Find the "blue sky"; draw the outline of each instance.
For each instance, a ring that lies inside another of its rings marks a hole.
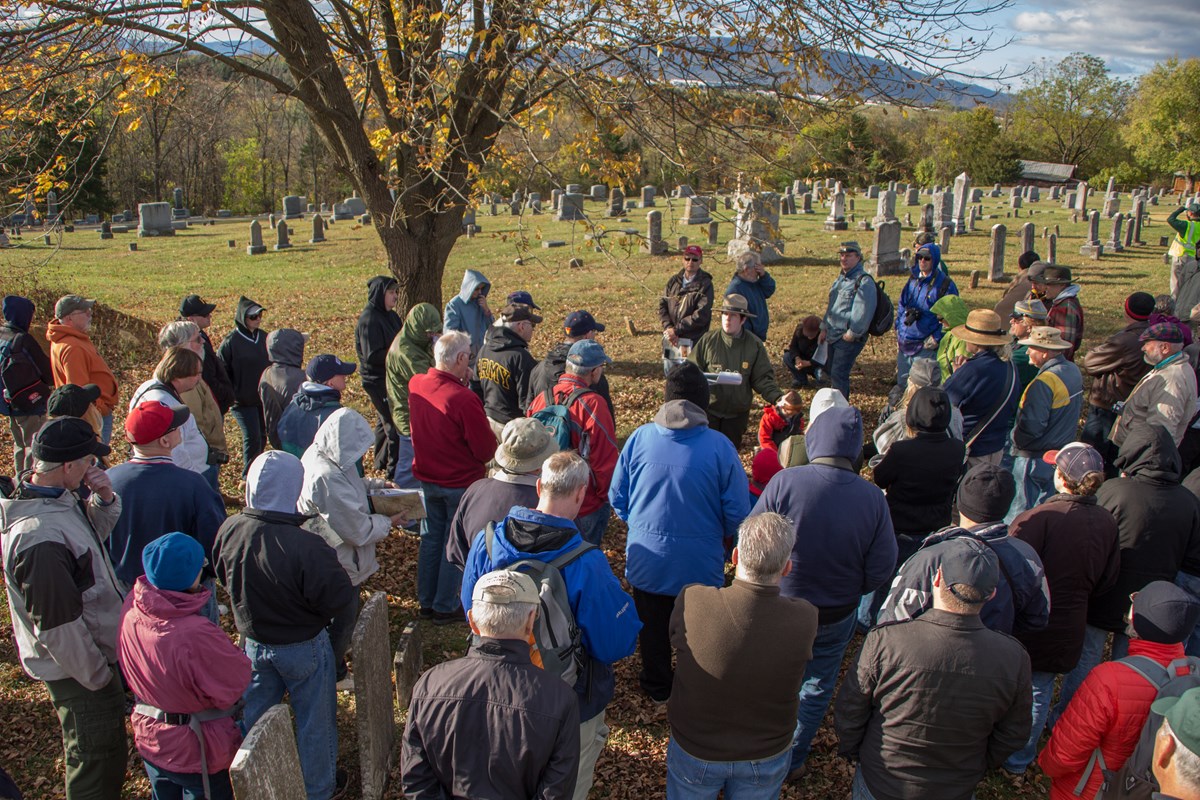
[[[995,26],[994,39],[998,42],[1011,37],[1014,41],[997,52],[980,58],[975,67],[981,72],[1003,69],[1019,71],[1041,58],[1057,61],[1073,52],[1084,52],[1103,58],[1114,76],[1133,79],[1157,63],[1173,56],[1181,58],[1200,57],[1200,0],[1015,0],[1010,7],[995,13],[990,21]],[[1019,89],[1021,84],[1019,79],[1011,82],[1011,89]]]

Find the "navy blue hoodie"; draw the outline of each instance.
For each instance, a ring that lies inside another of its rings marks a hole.
[[[54,383],[50,360],[41,346],[29,332],[35,310],[34,302],[21,296],[9,295],[4,297],[2,307],[5,324],[0,327],[0,342],[12,341],[15,348],[24,352],[39,371],[43,382],[52,387]],[[46,413],[44,399],[32,413],[38,415]]]
[[[771,479],[751,513],[779,512],[793,522],[798,536],[791,556],[792,571],[781,580],[781,595],[806,599],[818,607],[820,624],[836,623],[854,610],[863,595],[881,587],[890,578],[896,564],[898,548],[885,495],[880,489],[857,475],[851,464],[864,445],[861,413],[854,407],[832,407],[820,415],[806,431],[806,445],[810,464],[784,469]]]

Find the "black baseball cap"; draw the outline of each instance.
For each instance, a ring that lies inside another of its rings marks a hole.
[[[34,457],[42,461],[56,463],[66,463],[90,456],[105,457],[111,452],[111,448],[99,440],[91,424],[78,417],[62,417],[46,422],[34,436],[32,449]]]
[[[208,316],[216,309],[216,304],[205,303],[199,295],[193,294],[184,298],[181,304],[179,313],[181,317],[198,316]]]
[[[101,397],[101,389],[95,384],[89,384],[81,386],[73,384],[65,384],[52,391],[47,401],[47,415],[51,417],[83,417],[87,412],[89,407]]]

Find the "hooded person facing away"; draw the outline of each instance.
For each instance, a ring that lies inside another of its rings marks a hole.
[[[385,363],[388,350],[393,340],[400,331],[403,323],[401,318],[394,310],[398,300],[398,282],[393,276],[379,274],[368,281],[368,301],[359,318],[356,327],[356,349],[363,388],[377,414],[374,430],[374,462],[376,469],[383,470],[389,475],[394,473],[398,457],[398,438],[387,396]]]
[[[283,449],[278,434],[278,421],[306,377],[304,369],[304,349],[308,337],[298,331],[287,327],[270,332],[267,337],[267,350],[271,363],[261,376],[258,390],[263,409],[268,439],[274,449]]]
[[[418,488],[419,484],[412,476],[413,453],[409,407],[409,382],[415,374],[423,374],[434,366],[434,344],[442,329],[442,320],[435,307],[428,303],[419,303],[410,310],[399,334],[393,339],[386,357],[386,382],[389,404],[399,439],[399,457],[393,480],[402,488]]]
[[[461,331],[467,333],[471,340],[471,356],[470,364],[473,370],[476,358],[482,346],[488,328],[494,320],[494,316],[487,303],[487,296],[491,288],[491,283],[482,273],[469,269],[464,271],[460,292],[446,304],[444,311],[444,332]]]

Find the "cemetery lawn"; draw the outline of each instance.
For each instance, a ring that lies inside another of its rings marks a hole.
[[[132,389],[149,376],[157,360],[156,330],[175,317],[181,297],[194,292],[217,305],[210,334],[216,346],[230,329],[236,300],[242,293],[266,307],[264,330],[289,326],[311,334],[305,356],[328,352],[354,360],[354,325],[366,299],[366,280],[387,270],[376,233],[354,222],[335,222],[324,244],[308,245],[310,223],[295,221],[291,250],[247,256],[248,220],[220,220],[214,226],[195,226],[171,238],[139,239],[125,233],[103,242],[92,227],[52,237],[50,246],[28,230],[15,248],[0,251],[0,276],[5,292],[31,296],[39,305],[33,328],[40,339],[57,297],[70,292],[100,299],[92,333],[122,384],[116,431]],[[707,246],[707,226],[678,227],[683,202],[659,199],[670,255],[652,258],[639,253],[639,238],[619,233],[623,227],[645,234],[645,210],[631,211],[628,224],[602,218],[603,203],[585,203],[605,241],[605,252],[595,252],[588,223],[555,223],[550,216],[478,216],[483,232],[458,242],[445,273],[444,298],[457,294],[464,267],[480,270],[492,281],[491,307],[497,312],[509,291],[530,290],[546,319],[530,346],[538,359],[557,340],[562,319],[573,309],[587,308],[608,328],[599,338],[614,361],[608,372],[621,439],[652,418],[661,402],[662,378],[656,305],[667,278],[680,267],[676,238],[682,234],[705,247],[705,268],[720,294],[733,271],[724,248],[732,234],[732,213],[718,208],[719,245]],[[977,231],[954,238],[943,258],[969,307],[992,307],[1006,287],[986,283],[990,227],[998,222],[1008,225],[1007,273],[1016,272],[1020,226],[1030,220],[1036,227],[1035,249],[1046,255],[1042,227],[1059,225],[1058,262],[1072,267],[1086,313],[1086,349],[1123,326],[1123,300],[1130,291],[1168,292],[1168,274],[1157,239],[1172,233],[1164,221],[1174,205],[1148,206],[1152,221],[1142,229],[1146,245],[1091,261],[1078,254],[1087,230],[1043,190],[1043,201],[1025,205],[1019,218],[1009,218],[1008,196],[985,199]],[[0,612],[0,719],[4,719],[0,761],[30,799],[63,797],[58,723],[42,684],[26,678],[18,663],[6,604]],[[637,691],[637,655],[617,665],[617,696],[606,712],[612,738],[596,769],[595,798],[659,798],[665,793],[666,716]],[[781,217],[786,258],[768,268],[777,281],[767,346],[776,362],[802,316],[822,313],[837,268],[836,245],[853,238],[870,254],[872,231],[823,232],[824,210],[817,204],[813,215]],[[366,589],[388,593],[393,647],[405,623],[415,617],[416,536],[395,533],[378,548],[382,570],[366,582]],[[869,429],[874,425],[895,371],[895,339],[870,339],[852,378],[853,402],[861,408]],[[848,797],[852,768],[835,756],[836,742],[829,720],[814,743],[809,776],[801,787],[786,787],[783,798]],[[1020,785],[994,773],[979,787],[979,800],[1045,796],[1049,784],[1034,767]],[[425,666],[462,654],[466,627],[423,624]],[[351,773],[350,797],[358,797],[358,763],[351,694],[339,695],[340,765]],[[225,493],[239,496],[240,434],[231,417],[226,428],[233,460],[221,474]],[[604,547],[617,576],[624,571],[624,525],[613,518]],[[140,762],[131,749],[126,797],[146,797],[150,793]],[[353,378],[343,401],[374,419],[361,385]],[[10,471],[12,439],[6,423],[0,427],[0,458]],[[859,196],[856,205],[859,219],[873,217],[876,203]],[[885,277],[888,294],[895,300],[906,277]],[[755,412],[742,456],[747,465],[758,416]],[[901,195],[896,213],[919,218],[920,207],[905,207]],[[400,798],[398,766],[387,797]],[[904,226],[901,246],[911,246],[914,228]],[[129,454],[117,435],[113,444],[121,461]],[[981,270],[985,280],[971,290],[971,271]],[[542,240],[565,240],[565,246],[544,250]],[[1112,222],[1101,220],[1101,241],[1107,240]],[[263,234],[269,248],[275,236],[268,227]]]

